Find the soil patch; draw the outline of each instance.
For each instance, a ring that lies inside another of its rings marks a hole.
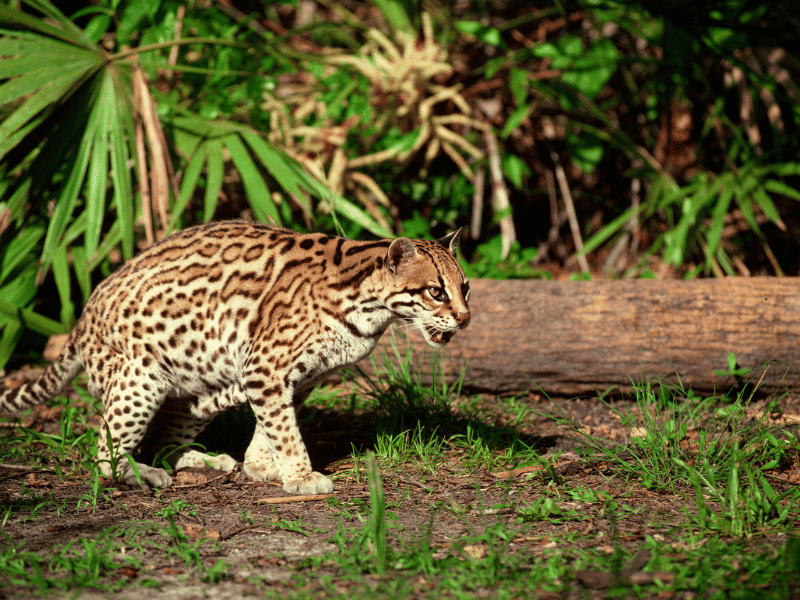
[[[45,592],[49,597],[116,598],[231,598],[268,594],[342,595],[403,579],[403,556],[435,561],[449,557],[462,562],[488,560],[498,553],[512,562],[546,560],[554,551],[626,556],[618,574],[572,568],[569,586],[555,578],[557,592],[540,591],[543,598],[604,597],[629,565],[628,586],[639,561],[647,562],[654,539],[674,554],[693,552],[676,532],[697,509],[694,490],[687,484],[656,488],[624,476],[601,455],[587,454],[569,421],[609,444],[623,444],[638,432],[619,415],[635,415],[639,407],[633,402],[602,403],[597,399],[545,401],[534,395],[509,402],[493,397],[469,400],[471,412],[499,431],[513,430],[517,440],[536,447],[544,462],[503,463],[502,459],[466,470],[467,448],[442,442],[434,466],[384,458],[379,461],[388,526],[387,543],[397,562],[383,574],[375,573],[369,558],[375,550],[366,535],[373,512],[365,459],[351,450],[374,448],[376,415],[369,410],[351,411],[305,406],[299,415],[315,468],[334,478],[334,497],[276,504],[268,502],[288,496],[278,484],[253,482],[238,470],[227,474],[199,468],[178,472],[174,488],[154,492],[101,480],[104,491],[93,495],[91,478],[81,471],[57,474],[51,470],[26,470],[23,462],[0,467],[0,501],[3,507],[2,544],[45,557],[87,556],[93,544],[106,550],[99,568],[104,574],[85,587]],[[0,598],[24,598],[42,594],[15,583],[9,567],[0,571]],[[426,577],[423,571],[402,584],[409,595],[422,597],[441,584],[442,575]],[[755,554],[787,543],[783,532],[755,535],[747,544]],[[241,451],[230,437],[231,421],[210,432],[210,449]],[[789,488],[798,471],[791,465],[771,479],[778,494]],[[32,425],[42,431],[55,429],[59,410],[49,412]],[[797,398],[782,398],[780,414],[800,414]],[[519,406],[562,416],[560,423],[528,411],[519,419]],[[463,592],[480,596],[492,593],[479,585]],[[755,420],[767,405],[750,406]],[[677,575],[661,573],[665,586]]]

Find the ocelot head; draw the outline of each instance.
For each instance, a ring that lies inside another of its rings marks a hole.
[[[386,267],[390,273],[387,279],[392,289],[386,299],[386,306],[397,315],[416,325],[430,346],[440,348],[447,344],[456,332],[467,327],[470,320],[468,301],[470,292],[468,281],[455,255],[461,233],[460,229],[437,241],[415,240],[400,238],[393,241],[389,247],[386,260]]]

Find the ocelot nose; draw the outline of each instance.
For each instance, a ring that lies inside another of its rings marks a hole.
[[[455,314],[454,313],[454,318],[459,327],[463,328],[467,326],[470,320],[470,312],[460,312]]]

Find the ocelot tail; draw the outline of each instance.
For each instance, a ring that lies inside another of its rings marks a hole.
[[[470,322],[468,281],[455,256],[460,230],[436,242],[402,239],[362,242],[321,234],[303,234],[250,222],[231,221],[197,226],[172,235],[130,260],[95,289],[58,359],[37,380],[0,394],[0,412],[15,414],[57,395],[83,367],[87,373],[90,393],[102,399],[104,422],[99,436],[98,462],[101,473],[111,476],[111,451],[118,457],[137,449],[188,445],[218,412],[249,401],[258,422],[245,456],[243,471],[254,480],[281,480],[286,492],[307,494],[332,492],[332,481],[313,470],[295,418],[294,405],[305,398],[313,386],[335,370],[365,358],[391,323],[403,319],[417,326],[430,346],[441,347]],[[209,465],[228,471],[237,464],[229,455],[210,456],[191,449],[177,452],[169,459],[175,468]],[[173,484],[167,471],[137,462],[140,479],[159,489]],[[136,474],[129,461],[116,460],[118,476],[127,483],[136,484]]]

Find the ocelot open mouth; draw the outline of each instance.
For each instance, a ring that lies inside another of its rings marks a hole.
[[[442,331],[435,329],[431,327],[426,327],[426,331],[427,331],[429,335],[431,340],[435,343],[440,344],[445,344],[449,342],[452,338],[456,331]]]

